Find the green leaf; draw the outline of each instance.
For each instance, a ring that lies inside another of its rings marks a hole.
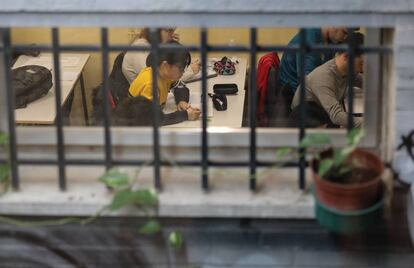
[[[347,160],[350,154],[354,151],[355,147],[351,146],[349,146],[339,149],[335,149],[334,152],[334,156],[333,158],[334,162],[334,166],[338,167],[344,164]]]
[[[8,144],[9,140],[9,137],[7,133],[1,132],[0,133],[0,145],[4,145]]]
[[[174,231],[170,233],[169,238],[169,242],[170,246],[176,249],[180,248],[182,246],[183,242],[183,238],[181,233],[177,231]]]
[[[354,148],[350,146],[339,149],[335,149],[333,155],[334,166],[338,166],[342,165],[349,155],[354,149]]]
[[[320,161],[318,170],[318,174],[320,177],[324,177],[325,174],[332,168],[334,163],[333,159],[327,158],[329,159],[324,159]]]
[[[143,234],[147,234],[147,235],[156,233],[160,231],[161,230],[161,226],[159,222],[157,220],[151,219],[143,226],[139,229],[139,233]]]
[[[357,146],[364,135],[364,132],[362,128],[353,128],[347,135],[347,144],[353,146]]]
[[[158,202],[158,198],[154,191],[146,189],[142,189],[134,191],[130,189],[126,189],[117,192],[114,197],[110,207],[111,210],[117,210],[123,207],[130,205],[155,206]]]
[[[334,165],[336,165],[336,166],[343,162],[344,158],[343,150],[339,149],[335,149],[333,152],[333,157]]]
[[[128,189],[117,192],[115,195],[110,206],[110,209],[113,210],[117,210],[125,206],[131,205],[135,203],[135,197],[134,192],[129,189]]]
[[[8,164],[4,164],[0,165],[0,182],[3,182],[8,180],[10,173],[10,165]]]
[[[287,155],[291,153],[292,151],[292,149],[288,147],[283,147],[285,148],[280,148],[276,150],[276,160],[281,160],[285,158],[286,156]]]
[[[301,147],[305,147],[305,148],[310,146],[323,145],[330,144],[331,142],[329,135],[320,133],[316,133],[314,134],[307,134],[301,141],[299,146]]]
[[[99,180],[109,187],[116,188],[127,185],[129,181],[128,176],[126,173],[120,172],[118,168],[113,168],[109,170],[99,178]]]
[[[351,167],[347,166],[342,166],[339,170],[338,172],[338,176],[340,176],[347,173],[351,171]]]
[[[158,203],[158,197],[155,191],[147,189],[140,189],[133,192],[135,200],[135,204],[145,206],[156,206]]]

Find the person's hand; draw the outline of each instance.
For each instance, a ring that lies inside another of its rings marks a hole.
[[[188,102],[183,101],[181,101],[177,104],[177,108],[179,111],[186,110],[191,106],[187,103]]]
[[[174,41],[179,42],[180,38],[180,35],[179,34],[174,32],[174,33],[171,34],[171,40]]]
[[[194,74],[197,74],[200,70],[200,63],[199,59],[196,59],[190,66]]]
[[[196,108],[190,106],[187,110],[188,120],[189,120],[193,121],[198,119],[199,118],[201,113],[200,109]]]

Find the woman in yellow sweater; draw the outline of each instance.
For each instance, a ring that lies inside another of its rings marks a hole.
[[[165,104],[170,89],[173,90],[177,107],[177,111],[170,114],[162,114],[161,121],[162,125],[172,124],[188,120],[197,120],[200,115],[200,110],[192,107],[188,104],[189,98],[189,92],[188,88],[178,83],[179,86],[173,87],[174,83],[179,80],[185,70],[191,62],[191,58],[189,52],[184,49],[175,49],[161,48],[158,53],[157,70],[157,84],[158,100],[161,107]],[[133,100],[128,99],[120,105],[121,107],[115,110],[115,117],[119,117],[121,113],[120,111],[128,108],[124,107],[139,102],[141,103],[148,99],[148,104],[153,99],[152,84],[152,67],[145,67],[138,75],[129,88],[129,93],[131,97],[140,97],[139,99]],[[151,64],[153,58],[153,54],[150,54],[147,59],[147,66]],[[148,117],[148,114],[142,113],[142,117]],[[126,116],[124,111],[123,116],[124,118]],[[177,45],[176,41],[171,43],[173,43]],[[133,114],[139,114],[139,110],[138,112]]]

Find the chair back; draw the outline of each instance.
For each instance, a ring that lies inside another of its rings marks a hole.
[[[122,71],[122,64],[125,54],[125,52],[121,52],[116,58],[114,62],[113,68],[110,75],[108,79],[108,84],[110,89],[116,105],[123,100],[129,97],[129,89],[130,85],[128,81],[125,77]]]
[[[269,72],[268,78],[267,89],[267,93],[265,105],[265,112],[267,119],[267,127],[287,127],[289,124],[290,105],[284,94],[283,89],[279,81],[279,70],[272,67]]]

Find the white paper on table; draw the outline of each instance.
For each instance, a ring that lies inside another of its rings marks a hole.
[[[62,66],[69,67],[73,67],[77,66],[79,62],[79,58],[78,57],[68,56],[64,56],[60,58],[60,63]]]
[[[76,80],[79,73],[78,72],[66,71],[61,74],[61,81],[72,81]]]
[[[34,65],[38,65],[43,66],[51,70],[53,69],[53,60],[52,56],[48,55],[41,55],[37,57],[31,57],[20,66]],[[79,63],[79,59],[78,57],[68,56],[64,56],[60,58],[60,63],[61,67],[76,67]]]
[[[21,66],[34,65],[39,65],[44,67],[50,70],[54,69],[53,68],[52,58],[50,57],[33,57],[24,62]]]
[[[201,99],[201,95],[199,94],[190,93],[190,97],[189,102],[190,106],[197,108],[201,110],[202,110]],[[213,117],[213,105],[211,97],[207,97],[207,117]]]
[[[202,79],[202,71],[200,68],[200,71],[196,74],[195,74],[188,79],[184,80],[183,81],[183,82],[188,83],[199,81]],[[216,77],[218,75],[212,68],[208,67],[207,70],[206,78],[208,79],[209,78]]]
[[[163,112],[167,114],[172,112],[177,111],[177,107],[175,103],[173,94],[169,93],[171,94],[168,94],[168,98],[165,106],[163,110]],[[189,102],[190,106],[201,109],[201,94],[196,92],[191,92]],[[207,116],[209,117],[213,117],[213,106],[212,99],[208,96],[207,102],[208,112]]]

